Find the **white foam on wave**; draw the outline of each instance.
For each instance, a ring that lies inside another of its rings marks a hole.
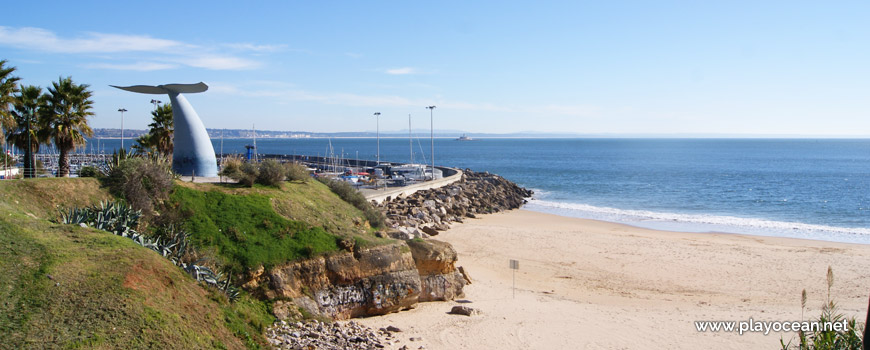
[[[636,226],[677,231],[694,232],[719,232],[797,238],[840,242],[870,244],[870,228],[854,228],[768,220],[764,219],[714,215],[669,213],[640,210],[628,210],[582,204],[533,199],[524,208],[532,210],[567,216],[630,224]]]

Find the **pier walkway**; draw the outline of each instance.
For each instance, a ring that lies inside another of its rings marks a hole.
[[[441,170],[445,176],[440,179],[422,182],[400,187],[390,187],[379,189],[360,189],[359,191],[364,195],[367,200],[379,203],[383,202],[387,197],[394,198],[407,196],[421,190],[425,190],[443,187],[460,180],[462,178],[463,172],[459,169],[443,167],[435,167]]]

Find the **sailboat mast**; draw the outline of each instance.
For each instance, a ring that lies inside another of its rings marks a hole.
[[[256,142],[256,137],[255,124],[252,124],[253,143],[254,153],[253,157],[255,162],[258,162],[258,152]]]
[[[410,161],[409,165],[414,163],[413,156],[413,143],[412,138],[411,119],[411,114],[409,114],[409,143],[410,157]]]

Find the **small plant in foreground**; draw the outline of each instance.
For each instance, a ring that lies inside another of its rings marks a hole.
[[[834,275],[831,267],[829,266],[827,272],[826,280],[827,284],[827,299],[822,308],[821,314],[817,320],[811,321],[823,325],[833,323],[842,323],[845,321],[847,325],[847,329],[840,331],[823,329],[816,331],[810,331],[806,333],[802,331],[798,331],[798,344],[785,343],[781,338],[780,343],[783,350],[795,349],[800,350],[862,350],[862,344],[861,334],[863,329],[857,322],[855,318],[846,318],[843,314],[839,312],[837,305],[830,297],[830,291],[834,281]],[[803,290],[801,298],[802,312],[802,319],[807,297],[806,290]]]

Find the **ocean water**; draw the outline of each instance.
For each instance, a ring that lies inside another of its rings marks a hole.
[[[536,192],[526,209],[568,216],[596,219],[652,228],[692,232],[721,232],[790,237],[870,244],[870,140],[790,139],[485,139],[463,142],[447,139],[435,139],[436,164],[496,173]],[[333,152],[346,158],[375,159],[376,139],[258,139],[259,153],[328,155],[330,142]],[[431,162],[429,138],[419,138],[410,147],[407,139],[381,139],[381,161],[409,162],[409,148],[413,146],[415,162]],[[242,153],[251,140],[223,140],[224,153]],[[101,140],[110,149],[117,140]],[[220,140],[213,140],[216,152],[221,150]]]

